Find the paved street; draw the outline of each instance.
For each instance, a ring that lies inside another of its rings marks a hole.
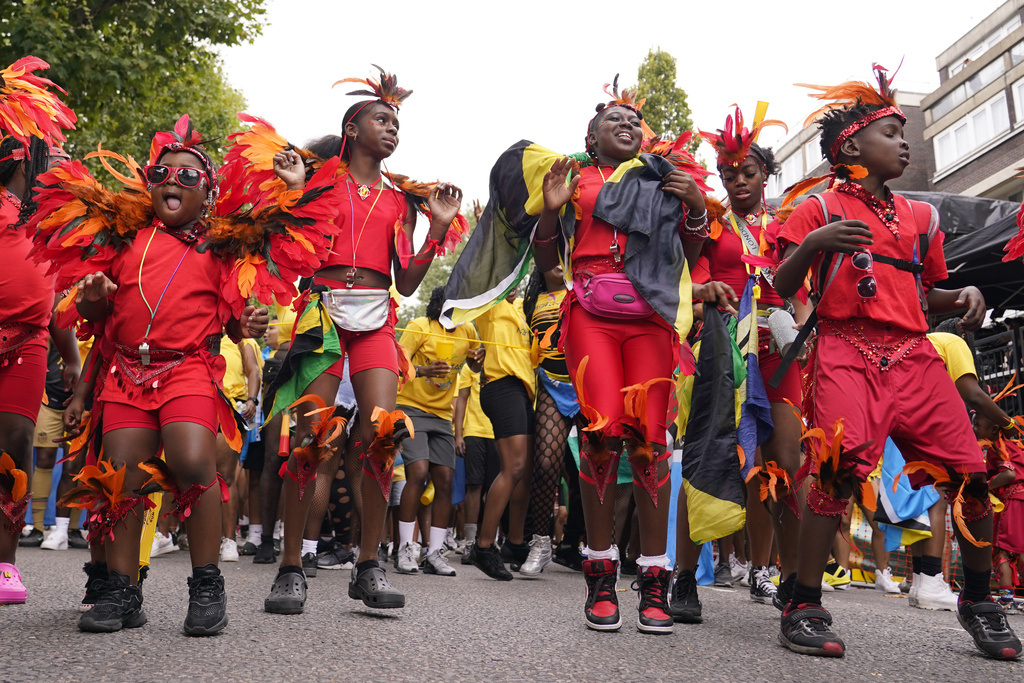
[[[219,637],[191,640],[180,633],[186,607],[187,554],[181,551],[157,558],[144,592],[149,623],[141,629],[106,635],[80,633],[76,627],[86,551],[57,552],[21,548],[18,562],[30,591],[28,605],[0,607],[0,681],[155,681],[173,679],[240,680],[484,680],[517,681],[592,680],[851,681],[906,680],[995,682],[1024,680],[1024,663],[999,663],[982,658],[950,612],[927,612],[909,608],[905,599],[857,589],[825,595],[850,652],[844,660],[801,657],[785,650],[777,643],[777,613],[772,607],[751,602],[745,590],[701,588],[706,623],[699,626],[677,626],[669,636],[640,635],[635,628],[635,597],[624,578],[619,585],[624,625],[618,634],[593,633],[584,627],[582,617],[583,585],[582,576],[554,565],[537,581],[492,582],[474,568],[455,565],[460,574],[454,578],[391,575],[393,582],[407,593],[408,608],[391,612],[371,611],[346,596],[347,571],[322,571],[311,583],[305,614],[297,616],[268,615],[261,608],[276,569],[252,564],[249,557],[225,566],[231,623]],[[1024,631],[1024,617],[1012,616],[1011,624]]]

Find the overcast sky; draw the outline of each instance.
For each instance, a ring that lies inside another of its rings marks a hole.
[[[349,84],[330,89],[336,79],[373,76],[372,62],[396,74],[400,85],[415,91],[400,111],[401,143],[387,164],[392,171],[423,180],[447,180],[462,186],[468,199],[486,199],[489,168],[502,150],[523,137],[563,153],[582,151],[585,127],[602,95],[602,85],[621,72],[620,82],[634,83],[639,65],[652,47],[660,47],[678,59],[678,86],[686,91],[696,126],[712,130],[722,125],[732,103],[738,103],[750,118],[757,100],[770,101],[769,117],[783,119],[795,133],[815,106],[796,82],[832,84],[851,79],[870,79],[873,60],[894,70],[902,58],[905,62],[893,85],[904,91],[929,92],[938,85],[935,57],[1000,5],[1002,0],[949,1],[863,0],[840,2],[797,0],[713,2],[562,2],[519,0],[512,2],[360,2],[329,0],[268,0],[267,27],[256,43],[223,51],[228,79],[247,99],[249,112],[269,120],[288,140],[300,145],[319,135],[339,132],[341,115],[356,98],[348,97]],[[782,140],[781,129],[766,129],[761,142],[776,145]]]

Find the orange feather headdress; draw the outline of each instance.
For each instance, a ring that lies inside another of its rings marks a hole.
[[[335,87],[343,83],[360,83],[366,85],[370,90],[357,90],[347,93],[348,95],[361,96],[368,96],[380,101],[397,111],[401,105],[414,91],[407,90],[397,85],[397,76],[386,72],[382,67],[375,64],[370,64],[380,72],[380,81],[369,78],[346,78],[335,82],[331,87]]]
[[[618,82],[619,74],[615,74],[612,83],[604,83],[604,92],[612,99],[606,103],[599,104],[595,115],[590,121],[587,128],[588,134],[593,130],[595,122],[604,110],[610,107],[617,106],[624,107],[636,113],[641,118],[641,129],[645,140],[655,137],[655,133],[643,119],[642,108],[646,99],[637,100],[638,89],[623,88],[620,92]]]
[[[49,79],[34,75],[32,71],[48,69],[50,64],[34,56],[25,56],[8,67],[0,70],[0,131],[5,131],[23,144],[27,150],[32,137],[42,138],[49,146],[54,147],[56,141],[67,140],[61,129],[74,129],[77,118],[74,112],[62,102],[56,94],[50,91],[51,87],[63,94],[68,94]]]
[[[751,145],[756,142],[762,129],[768,126],[780,126],[788,133],[788,127],[780,120],[766,120],[765,115],[769,103],[758,101],[752,128],[745,127],[742,113],[739,107],[735,105],[734,113],[728,116],[723,129],[719,129],[713,133],[700,130],[699,135],[715,148],[717,154],[716,167],[729,166],[737,169],[748,156],[753,156],[764,169],[766,162],[755,152],[751,152]]]

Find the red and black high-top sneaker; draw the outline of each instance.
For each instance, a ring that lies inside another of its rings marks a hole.
[[[583,561],[583,567],[587,588],[587,597],[585,605],[586,624],[588,628],[601,631],[609,631],[618,630],[621,625],[615,586],[618,572],[618,562],[613,560],[600,559]]]
[[[669,613],[668,598],[669,587],[672,571],[663,567],[653,566],[644,569],[633,583],[631,587],[639,593],[639,599],[637,629],[643,633],[664,634],[671,633],[673,629],[673,616]]]

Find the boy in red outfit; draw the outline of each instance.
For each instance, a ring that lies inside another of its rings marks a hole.
[[[785,222],[779,240],[784,255],[774,285],[783,299],[795,293],[811,270],[818,301],[818,343],[810,363],[813,382],[806,415],[830,440],[839,423],[845,431],[838,467],[820,465],[808,493],[800,531],[801,554],[793,596],[782,615],[780,641],[796,653],[842,657],[846,645],[831,629],[832,616],[821,606],[820,580],[841,515],[849,500],[879,461],[887,437],[891,437],[907,458],[915,488],[938,481],[951,499],[959,493],[964,498],[962,520],[956,526],[964,563],[965,585],[958,606],[959,622],[973,637],[978,648],[993,658],[1013,659],[1021,652],[1021,645],[989,591],[991,550],[992,526],[985,462],[957,393],[932,345],[926,342],[927,312],[940,313],[966,309],[960,325],[974,330],[984,321],[985,303],[976,287],[942,291],[932,286],[947,276],[935,209],[892,193],[884,183],[901,176],[910,161],[909,146],[902,134],[906,118],[896,105],[882,68],[877,70],[879,90],[862,82],[821,89],[820,99],[832,100],[819,119],[822,150],[841,182],[831,191],[802,203]]]

